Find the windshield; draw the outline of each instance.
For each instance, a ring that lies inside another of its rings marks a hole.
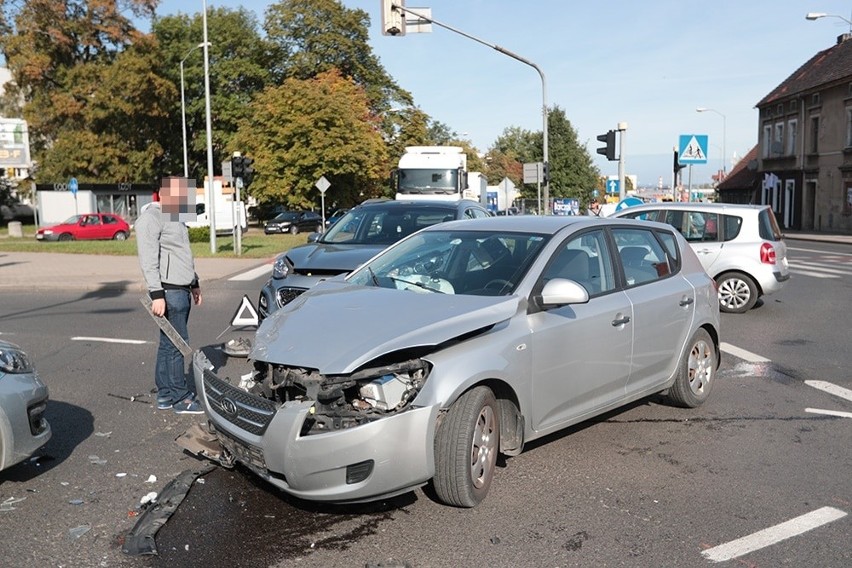
[[[62,224],[75,225],[79,223],[77,222],[81,219],[82,215],[74,215],[65,220]]]
[[[474,231],[437,231],[421,232],[391,248],[350,275],[347,281],[364,286],[376,286],[417,292],[490,296],[511,295],[549,238],[539,234]]]
[[[457,169],[399,169],[399,193],[424,194],[434,193],[445,194],[451,194],[458,193],[459,177]]]
[[[329,243],[370,245],[387,245],[392,244],[421,229],[441,222],[455,219],[457,210],[453,207],[435,206],[402,209],[395,207],[361,207],[350,210],[323,235],[319,242]]]
[[[287,221],[293,221],[298,218],[299,214],[295,212],[283,212],[274,217],[272,221],[276,222]]]

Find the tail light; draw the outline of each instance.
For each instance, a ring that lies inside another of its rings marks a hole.
[[[762,243],[760,250],[760,259],[761,263],[774,265],[776,262],[776,252],[773,246],[769,243]]]

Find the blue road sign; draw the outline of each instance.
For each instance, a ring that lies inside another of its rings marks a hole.
[[[678,160],[680,164],[707,164],[708,135],[695,134],[679,135],[679,153]]]
[[[620,190],[619,180],[615,179],[608,179],[607,182],[606,188],[607,193],[612,194],[619,194]]]
[[[78,190],[78,182],[76,178],[73,177],[69,179],[68,186],[69,191],[76,196],[76,194]]]
[[[627,197],[618,203],[615,210],[618,211],[632,206],[641,205],[644,203],[641,198],[633,197]]]

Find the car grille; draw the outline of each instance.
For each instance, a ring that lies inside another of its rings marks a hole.
[[[235,457],[243,463],[264,473],[268,472],[262,450],[257,447],[237,439],[217,429],[217,435],[221,444]]]
[[[263,435],[277,410],[277,405],[271,401],[239,389],[215,376],[210,370],[204,370],[204,390],[210,406],[220,416],[241,429],[258,436]]]
[[[307,290],[303,288],[280,288],[277,292],[277,301],[280,307],[282,307],[292,301]]]

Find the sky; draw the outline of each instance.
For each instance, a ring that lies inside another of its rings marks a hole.
[[[624,142],[625,173],[638,176],[639,185],[671,184],[673,151],[683,134],[708,135],[708,164],[691,166],[692,184],[708,183],[712,174],[725,164],[728,169],[757,143],[759,128],[756,104],[816,53],[835,45],[837,36],[851,30],[852,0],[610,0],[606,2],[566,0],[407,0],[405,7],[430,7],[432,18],[485,42],[488,46],[435,25],[431,32],[394,37],[381,35],[380,0],[342,0],[346,8],[359,8],[371,15],[370,45],[388,73],[413,96],[417,106],[467,139],[484,153],[509,126],[541,132],[543,103],[563,109],[603,175],[617,175],[618,163],[597,154],[597,136],[626,123]],[[203,0],[161,0],[157,15],[201,12]],[[208,7],[243,7],[255,13],[261,23],[269,0],[207,0]],[[497,45],[539,66],[545,77],[544,83],[535,68],[488,47]],[[809,22],[804,18],[809,11],[838,15]],[[714,109],[699,114],[697,107]]]

